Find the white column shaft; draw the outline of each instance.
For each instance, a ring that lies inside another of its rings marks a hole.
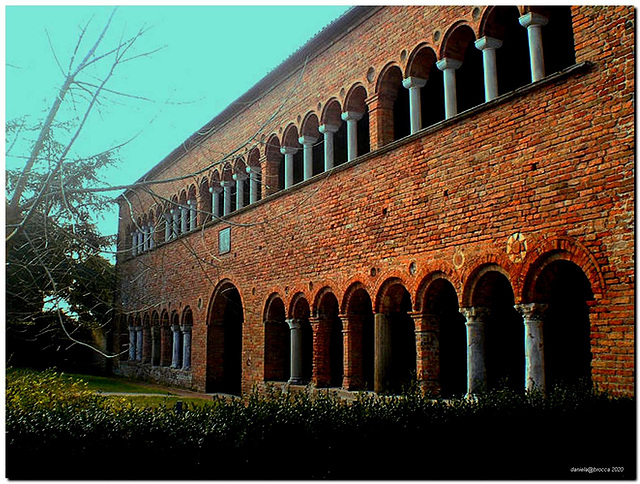
[[[349,162],[358,156],[357,122],[363,117],[363,113],[361,113],[350,111],[345,111],[341,116],[343,120],[347,122],[347,158]]]
[[[179,326],[173,324],[172,328],[172,333],[173,337],[172,342],[172,361],[171,368],[179,368],[180,364],[179,360],[180,348],[180,333]]]
[[[403,86],[409,90],[410,118],[410,128],[412,134],[418,131],[422,128],[421,109],[421,88],[426,85],[426,79],[422,79],[413,77],[409,77],[403,80]]]
[[[291,331],[291,337],[290,339],[291,343],[290,378],[289,383],[294,384],[303,384],[302,363],[302,334],[301,321],[294,319],[289,319],[287,322]]]
[[[467,339],[467,373],[468,379],[467,390],[468,394],[474,394],[486,389],[486,378],[484,330],[486,316],[489,314],[486,308],[469,307],[471,308],[463,308],[460,312],[466,317]]]
[[[188,221],[189,211],[187,207],[182,206],[181,208],[180,206],[180,219],[181,227],[180,229],[181,233],[186,233],[188,230]]]
[[[544,55],[543,52],[542,33],[541,28],[549,22],[547,18],[539,14],[530,12],[519,18],[520,24],[527,28],[532,83],[545,77]]]
[[[186,370],[190,369],[191,357],[191,327],[182,326],[183,338],[183,353],[182,351],[183,357],[182,368]]]
[[[447,119],[457,115],[457,105],[456,82],[455,70],[463,64],[459,61],[454,59],[445,58],[437,62],[437,66],[443,73],[445,105],[445,116]]]
[[[483,59],[483,72],[484,78],[485,100],[486,102],[490,101],[498,96],[498,82],[497,75],[496,50],[502,46],[502,41],[497,39],[485,36],[477,40],[475,43],[476,48],[482,51]]]
[[[334,135],[338,130],[340,126],[328,124],[324,124],[319,127],[319,131],[324,135],[324,171],[328,171],[334,167]]]
[[[141,361],[142,359],[143,336],[142,326],[137,326],[136,329],[136,361]]]
[[[258,201],[259,181],[258,177],[261,170],[258,167],[250,166],[246,168],[246,169],[249,174],[249,194],[250,204],[256,203]]]
[[[131,250],[132,256],[136,256],[137,254],[137,236],[136,232],[133,232],[131,235]]]
[[[166,213],[165,216],[165,242],[169,241],[171,237],[171,217],[170,213]]]
[[[306,180],[313,176],[313,146],[317,139],[317,138],[309,136],[303,136],[299,138],[299,143],[303,145],[303,179]]]
[[[129,360],[133,362],[136,358],[136,340],[137,340],[135,327],[129,327]]]

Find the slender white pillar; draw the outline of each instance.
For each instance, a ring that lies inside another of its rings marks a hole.
[[[361,113],[352,111],[346,111],[341,114],[342,119],[347,122],[347,160],[350,161],[354,159],[358,156],[357,135],[357,122],[362,119],[365,113]]]
[[[458,60],[450,58],[444,58],[435,64],[443,73],[445,105],[445,116],[447,119],[457,115],[457,105],[456,82],[455,70],[459,68],[462,64],[462,62]]]
[[[212,198],[212,214],[214,219],[218,218],[222,215],[221,213],[219,199],[219,193],[223,190],[219,185],[214,187],[210,187],[209,190],[211,194]]]
[[[546,387],[545,371],[543,330],[544,314],[547,308],[547,304],[536,303],[520,304],[515,306],[518,312],[522,315],[525,328],[525,388],[530,391],[534,390],[545,391]]]
[[[235,181],[236,185],[236,209],[241,209],[244,205],[244,182],[247,178],[247,175],[243,173],[236,173],[232,176]]]
[[[258,201],[259,177],[261,170],[259,166],[247,166],[246,170],[249,175],[249,180],[250,204],[256,203]]]
[[[188,224],[189,210],[187,206],[181,206],[180,209],[180,225],[181,229],[180,230],[183,234],[188,232]]]
[[[142,251],[145,252],[147,251],[149,247],[148,242],[148,227],[146,226],[142,226],[141,230],[142,234]]]
[[[460,311],[466,319],[467,337],[467,375],[468,379],[467,390],[467,394],[475,394],[486,390],[485,342],[485,321],[489,313],[489,309],[482,307],[470,307],[466,308],[461,308]]]
[[[319,130],[324,136],[324,171],[327,171],[333,168],[334,164],[334,137],[335,133],[339,130],[339,125],[325,124],[319,126]]]
[[[158,329],[160,329],[156,326],[151,326],[151,365],[156,367],[159,360],[160,354],[159,349],[160,351],[160,337]]]
[[[197,222],[196,221],[197,214],[196,207],[196,200],[192,199],[187,200],[189,217],[188,218],[188,230],[191,231],[195,230]]]
[[[135,357],[136,361],[142,361],[143,336],[142,326],[138,326],[134,329],[136,329],[136,350]]]
[[[545,71],[541,28],[548,23],[548,18],[536,13],[530,12],[518,18],[522,26],[527,28],[532,82],[535,82],[545,77]]]
[[[233,181],[222,180],[220,184],[223,190],[223,208],[222,212],[226,217],[231,211],[231,190]]]
[[[280,150],[284,157],[284,172],[285,178],[284,182],[285,184],[284,188],[286,189],[292,186],[294,181],[293,164],[293,158],[299,149],[295,147],[282,146]]]
[[[144,242],[142,230],[138,230],[137,233],[137,253],[140,254],[145,250],[143,250],[144,246]]]
[[[412,134],[418,131],[422,128],[421,109],[421,102],[420,89],[426,85],[427,80],[425,79],[414,77],[408,77],[404,79],[402,83],[405,88],[409,90],[410,112],[410,125]]]
[[[166,243],[169,241],[171,237],[171,216],[170,212],[166,212],[164,215],[165,221],[165,235],[164,239]]]
[[[181,365],[180,360],[180,329],[179,325],[171,325],[171,328],[173,337],[172,342],[172,359],[171,368],[178,369]]]
[[[155,230],[156,228],[154,223],[150,223],[148,227],[149,232],[148,247],[149,249],[153,249],[155,246]]]
[[[180,228],[179,222],[180,214],[180,210],[177,206],[171,210],[171,212],[173,217],[172,232],[172,238],[174,238],[178,236]]]
[[[135,361],[136,357],[136,328],[130,325],[129,330],[129,361]]]
[[[313,147],[314,143],[319,139],[311,136],[299,136],[299,142],[303,147],[303,179],[306,180],[313,176]]]
[[[485,102],[490,101],[498,96],[498,83],[496,57],[496,49],[500,48],[503,42],[498,39],[486,36],[475,41],[476,48],[482,51],[483,59],[484,86],[485,92]]]
[[[302,328],[301,321],[297,319],[288,319],[286,321],[291,331],[290,371],[290,376],[289,383],[298,385],[299,384],[304,384],[304,381],[302,371]]]
[[[183,337],[183,349],[182,354],[183,356],[182,369],[186,370],[190,369],[191,357],[191,326],[181,326]]]

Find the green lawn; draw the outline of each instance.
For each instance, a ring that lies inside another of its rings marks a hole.
[[[109,377],[90,375],[66,373],[69,377],[87,382],[89,390],[104,392],[131,393],[148,393],[164,395],[174,395],[165,389],[159,388],[152,385],[138,382],[118,377]]]

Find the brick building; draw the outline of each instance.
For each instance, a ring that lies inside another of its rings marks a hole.
[[[171,153],[121,197],[117,267],[119,278],[117,347],[124,351],[115,372],[205,391],[239,393],[272,383],[395,392],[414,379],[423,389],[451,396],[506,385],[516,388],[544,387],[586,379],[615,394],[634,394],[634,12],[632,7],[478,7],[458,6],[360,7],[350,9]]]

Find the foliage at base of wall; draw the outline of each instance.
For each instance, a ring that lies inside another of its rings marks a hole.
[[[360,396],[350,403],[328,394],[266,392],[231,401],[215,400],[207,406],[140,408],[120,400],[106,399],[89,392],[83,384],[51,371],[40,373],[10,370],[7,375],[7,476],[11,479],[361,479],[509,479],[578,478],[635,479],[635,400],[613,399],[586,388],[569,390],[557,388],[546,396],[534,393],[520,394],[507,391],[490,392],[473,400],[433,400],[413,391],[399,397]],[[576,467],[617,468],[608,475],[575,474]]]

